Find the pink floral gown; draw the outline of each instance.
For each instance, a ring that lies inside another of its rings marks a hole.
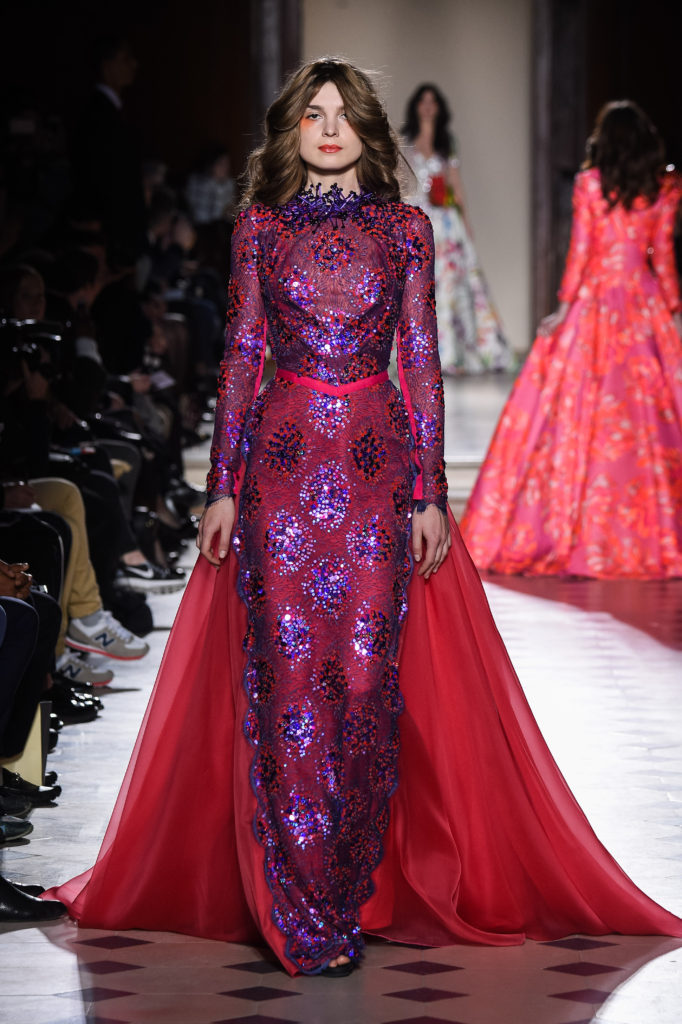
[[[508,573],[577,575],[602,578],[632,577],[663,578],[682,575],[682,346],[671,316],[681,307],[673,250],[673,226],[682,188],[676,175],[666,175],[655,203],[638,198],[629,211],[619,204],[610,209],[602,194],[599,171],[593,168],[577,175],[574,193],[574,219],[570,249],[559,298],[572,305],[565,321],[550,337],[538,336],[502,414],[461,524],[463,537],[478,568]]]

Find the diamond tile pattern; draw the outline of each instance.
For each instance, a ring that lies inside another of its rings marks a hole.
[[[292,1024],[292,1020],[257,1014],[254,1015],[226,1018],[219,1021],[213,1022],[213,1024]]]
[[[384,993],[387,996],[420,1002],[433,1002],[445,999],[458,998],[467,994],[465,993],[438,989],[427,987],[419,987],[421,988]]]
[[[613,973],[622,969],[602,964],[580,961],[580,962],[556,965],[545,968],[544,970],[564,973],[579,976],[586,976],[599,975]]]
[[[120,998],[133,995],[133,992],[115,989],[109,989],[101,987],[86,987],[76,991],[60,993],[55,993],[66,998],[81,998],[85,1002],[98,1002],[107,1000]]]
[[[112,935],[86,940],[78,940],[79,945],[110,949],[111,950],[148,944],[150,940],[144,940],[118,935]]]
[[[254,986],[252,987],[232,990],[219,993],[221,995],[260,1002],[297,995],[299,993],[286,990],[267,987],[268,986]]]
[[[611,993],[611,992],[594,989],[584,989],[570,992],[552,993],[550,998],[563,999],[575,1002],[587,1003],[599,1005],[605,1001]]]
[[[90,961],[83,965],[82,969],[94,974],[110,974],[138,970],[143,969],[141,965],[129,964],[109,960],[105,961]]]
[[[420,975],[428,975],[456,971],[462,969],[456,966],[429,961],[417,961],[409,963],[389,965],[385,966],[384,969]]]
[[[420,1016],[406,1019],[401,1017],[399,1020],[385,1022],[385,1024],[463,1024],[459,1021],[455,1021],[451,1018],[445,1018],[429,1016]]]
[[[281,974],[281,966],[272,962],[263,960],[232,964],[225,964],[228,969],[246,971],[259,974],[267,974],[274,973]]]
[[[565,939],[556,941],[549,943],[544,943],[544,945],[560,948],[575,950],[588,950],[600,948],[605,948],[614,945],[614,943],[579,937],[572,937]]]
[[[362,967],[347,979],[289,977],[263,948],[215,942],[177,934],[80,930],[67,919],[39,928],[0,926],[0,1018],[15,1024],[594,1024],[631,1024],[680,1024],[682,1003],[681,940],[637,936],[574,936],[511,948],[456,946],[432,950],[369,939]],[[484,581],[487,597],[542,730],[562,770],[602,841],[626,870],[656,900],[682,914],[682,843],[682,708],[682,582],[579,581],[493,577]],[[50,767],[58,768],[64,791],[58,807],[34,809],[32,842],[0,852],[0,872],[19,881],[52,884],[86,869],[94,860],[143,714],[180,594],[149,597],[158,629],[148,636],[153,651],[141,662],[117,664],[115,684],[104,691],[105,711],[95,723],[64,729]],[[509,382],[499,377],[446,382],[446,450],[455,458],[483,454]]]

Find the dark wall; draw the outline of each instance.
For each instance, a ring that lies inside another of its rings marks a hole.
[[[682,3],[667,0],[590,0],[586,5],[586,78],[587,120],[591,124],[602,104],[608,100],[627,98],[639,102],[655,123],[666,143],[669,158],[682,170]]]
[[[570,236],[573,178],[584,158],[586,140],[601,106],[609,100],[628,98],[639,102],[657,126],[667,146],[668,159],[682,171],[682,86],[680,50],[682,43],[682,4],[657,0],[534,0],[534,150],[533,154],[534,240],[534,311],[536,321],[554,308]]]
[[[207,142],[219,142],[229,147],[236,172],[240,170],[257,131],[251,97],[253,82],[251,63],[251,4],[227,0],[119,0],[115,3],[77,0],[11,0],[2,5],[3,58],[0,73],[0,95],[4,111],[16,105],[18,93],[45,113],[59,113],[69,125],[90,82],[88,46],[100,33],[119,29],[127,35],[140,62],[137,80],[125,96],[125,109],[139,136],[143,156],[160,158],[180,173],[190,168]]]

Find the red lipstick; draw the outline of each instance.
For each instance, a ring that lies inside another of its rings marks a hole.
[[[328,145],[323,145],[318,147],[322,152],[329,153],[335,153],[341,150],[341,146],[330,144]]]

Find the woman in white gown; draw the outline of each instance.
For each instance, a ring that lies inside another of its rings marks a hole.
[[[407,201],[424,209],[432,222],[435,244],[435,271],[439,334],[439,349],[443,372],[447,375],[472,374],[513,369],[514,358],[488,294],[484,277],[479,265],[463,201],[458,159],[448,126],[450,115],[445,99],[435,85],[421,84],[408,101],[403,132],[405,157],[414,174],[412,193],[406,197]]]

